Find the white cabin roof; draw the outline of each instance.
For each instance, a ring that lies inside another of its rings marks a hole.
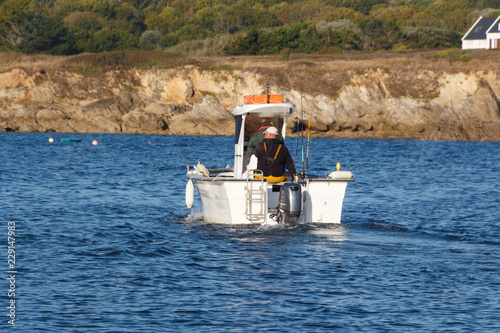
[[[237,116],[251,114],[255,116],[266,117],[273,117],[278,116],[285,117],[291,114],[294,110],[294,105],[290,103],[272,103],[268,104],[244,104],[236,107],[233,111],[233,115]]]

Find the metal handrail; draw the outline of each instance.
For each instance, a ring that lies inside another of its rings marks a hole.
[[[247,177],[245,189],[245,194],[246,198],[245,203],[245,213],[248,220],[257,219],[263,218],[265,216],[264,211],[265,192],[264,189],[264,179],[262,170],[256,169],[252,169],[247,171]],[[250,201],[260,201],[260,213],[256,214],[250,212]],[[250,181],[250,179],[255,179],[255,176],[260,176],[260,181],[256,182],[254,181]],[[260,185],[258,189],[254,189],[255,183]]]

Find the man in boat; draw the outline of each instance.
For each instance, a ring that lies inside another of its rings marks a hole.
[[[292,178],[296,173],[292,157],[284,144],[277,139],[279,133],[276,127],[269,127],[264,134],[264,140],[256,145],[254,153],[258,159],[257,168],[263,171],[264,179],[268,179],[268,183],[287,182],[287,177],[285,173],[285,167],[287,168]]]
[[[264,118],[261,122],[258,129],[252,135],[249,140],[246,152],[244,158],[244,165],[246,166],[249,162],[254,152],[256,145],[264,140],[266,130],[273,126],[271,118]],[[277,139],[281,142],[283,142],[283,139],[279,133]]]

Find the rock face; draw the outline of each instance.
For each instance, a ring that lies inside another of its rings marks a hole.
[[[477,140],[500,141],[500,114],[499,109],[500,77],[496,72],[474,71],[468,72],[420,69],[408,64],[408,68],[370,67],[342,69],[339,65],[304,63],[283,63],[278,65],[245,67],[237,70],[203,70],[199,67],[191,65],[173,69],[131,70],[109,71],[101,76],[88,76],[63,70],[29,70],[17,67],[0,73],[0,131],[43,132],[145,133],[150,134],[201,135],[233,135],[234,119],[231,112],[234,107],[242,103],[244,95],[265,93],[265,83],[271,83],[271,94],[284,94],[284,100],[295,104],[297,110],[289,119],[290,132],[297,127],[297,121],[307,126],[310,117],[313,136],[345,138],[387,138],[445,140]]]

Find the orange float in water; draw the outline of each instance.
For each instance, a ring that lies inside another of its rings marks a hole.
[[[92,141],[92,145],[98,145],[98,141],[97,140],[93,140],[95,141]]]

